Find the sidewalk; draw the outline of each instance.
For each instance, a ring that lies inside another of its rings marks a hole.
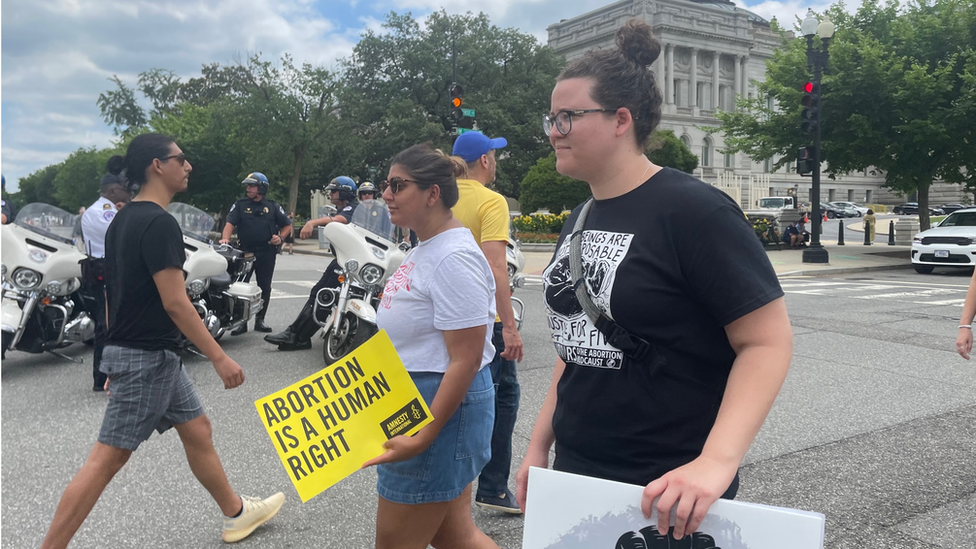
[[[849,242],[843,246],[837,246],[836,241],[824,240],[822,242],[829,255],[829,263],[825,264],[802,263],[803,250],[784,249],[780,250],[767,250],[767,255],[776,273],[780,276],[818,276],[883,270],[911,268],[910,246],[890,246],[876,243],[870,246]],[[541,275],[552,257],[552,246],[536,246],[524,246],[534,250],[522,249],[527,263],[523,272],[526,276]],[[296,239],[293,251],[297,254],[306,254],[332,257],[327,250],[319,250],[318,240],[308,240]]]

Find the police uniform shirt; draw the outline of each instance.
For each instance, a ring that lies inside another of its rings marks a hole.
[[[97,201],[87,208],[82,216],[81,223],[82,233],[85,239],[87,252],[90,257],[101,258],[105,257],[105,236],[109,226],[118,212],[114,204],[105,197],[100,197]]]
[[[237,227],[238,236],[242,247],[255,249],[270,246],[270,241],[273,236],[279,233],[280,228],[290,225],[291,223],[282,207],[273,201],[266,198],[256,202],[248,198],[243,198],[235,203],[231,208],[228,214],[227,222]]]
[[[13,222],[16,215],[16,209],[14,208],[12,203],[4,199],[0,199],[0,208],[2,208],[2,214],[6,216],[9,223]]]

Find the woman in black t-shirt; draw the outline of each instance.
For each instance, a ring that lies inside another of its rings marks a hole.
[[[646,23],[634,20],[616,31],[617,50],[595,50],[570,63],[558,77],[543,126],[556,152],[557,172],[589,183],[594,199],[580,236],[572,242],[581,249],[584,288],[599,311],[630,334],[649,343],[652,351],[643,357],[615,336],[611,344],[582,308],[576,296],[569,264],[570,235],[582,208],[577,208],[567,221],[553,260],[543,275],[549,324],[559,358],[524,461],[517,474],[518,502],[524,509],[529,466],[548,467],[548,452],[555,443],[554,469],[645,486],[641,507],[649,518],[653,504],[659,513],[658,531],[667,531],[671,510],[676,511],[675,538],[695,531],[711,505],[718,497],[735,497],[738,466],[762,424],[784,380],[792,354],[792,335],[781,288],[765,253],[736,203],[723,193],[680,171],[653,165],[643,153],[648,137],[660,121],[662,96],[648,67],[662,50]]]

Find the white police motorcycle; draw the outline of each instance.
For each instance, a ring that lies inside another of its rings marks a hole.
[[[322,328],[324,361],[328,364],[332,364],[361,345],[377,332],[376,321],[377,311],[386,281],[399,267],[406,254],[395,242],[395,229],[385,204],[379,201],[367,201],[357,207],[349,224],[329,223],[322,228],[325,238],[331,243],[340,272],[338,288],[322,288],[316,295],[313,318]],[[329,315],[323,314],[329,308]]]
[[[521,274],[525,266],[525,259],[521,249],[521,242],[515,238],[510,237],[506,249],[506,258],[510,291],[512,294],[511,300],[517,327],[520,331],[523,322],[525,305],[519,298],[514,297],[514,291],[518,288],[525,286],[525,277]]]
[[[174,202],[166,209],[177,221],[182,229],[186,259],[183,267],[187,294],[211,335],[218,341],[228,330],[233,330],[252,319],[263,306],[260,289],[255,283],[243,281],[253,269],[254,255],[226,245],[213,246],[210,234],[215,228],[216,220],[205,212],[187,204]]]
[[[96,324],[86,310],[85,300],[78,291],[81,287],[81,264],[86,258],[74,241],[78,217],[48,204],[32,203],[21,209],[13,223],[2,227],[2,265],[0,269],[2,273],[2,352],[13,349],[30,353],[48,352],[75,362],[83,361],[62,354],[56,350],[72,343],[87,341],[93,338]]]

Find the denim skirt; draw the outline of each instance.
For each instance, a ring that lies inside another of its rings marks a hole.
[[[494,388],[489,368],[483,367],[475,377],[461,404],[445,425],[435,440],[424,452],[406,461],[378,465],[377,495],[391,502],[405,504],[419,504],[450,501],[459,497],[466,487],[476,479],[490,458],[490,445],[494,419]],[[410,372],[410,376],[428,405],[432,403],[444,374],[427,372]]]

